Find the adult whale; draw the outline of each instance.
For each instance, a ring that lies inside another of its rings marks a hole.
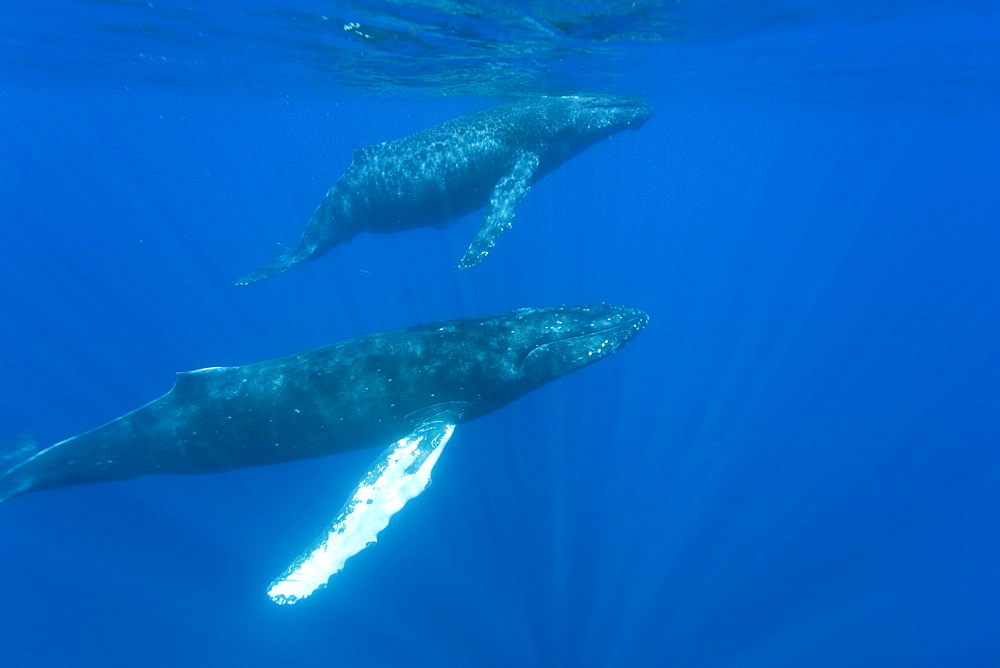
[[[351,165],[329,191],[314,213],[295,249],[281,247],[274,261],[239,278],[234,285],[248,285],[262,281],[303,262],[317,258],[335,246],[346,242],[362,231],[386,233],[428,226],[442,227],[460,217],[486,205],[486,215],[475,238],[459,264],[462,269],[477,265],[488,253],[501,233],[510,227],[517,206],[533,183],[590,145],[628,128],[636,129],[652,116],[652,106],[637,99],[604,95],[540,97],[494,107],[440,124],[399,140],[379,144],[355,151]]]
[[[295,355],[243,366],[211,368],[179,374],[169,393],[96,429],[58,443],[36,453],[22,452],[17,462],[0,475],[0,501],[27,492],[84,483],[119,480],[155,473],[208,473],[314,457],[356,449],[387,445],[325,533],[268,589],[275,603],[293,603],[323,586],[348,558],[373,542],[395,512],[427,486],[431,470],[456,425],[491,412],[540,386],[619,350],[646,325],[647,315],[637,310],[600,304],[583,306],[522,309],[490,317],[442,322],[366,336]]]

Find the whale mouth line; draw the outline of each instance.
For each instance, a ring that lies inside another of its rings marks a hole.
[[[537,353],[542,353],[556,346],[560,346],[590,338],[605,339],[605,345],[608,341],[606,335],[612,333],[621,336],[610,349],[605,350],[606,345],[590,346],[588,354],[608,354],[614,351],[644,328],[648,321],[648,316],[642,312],[626,318],[620,322],[608,325],[595,330],[551,341],[536,346],[529,351],[525,357],[525,362]],[[634,330],[631,334],[628,330]]]

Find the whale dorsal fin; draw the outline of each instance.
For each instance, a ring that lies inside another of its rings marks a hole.
[[[476,236],[460,262],[459,268],[466,269],[477,265],[488,253],[495,244],[497,239],[503,232],[511,227],[516,208],[529,189],[535,172],[539,164],[540,158],[538,154],[527,150],[521,150],[517,154],[511,168],[496,184],[487,207],[486,215]]]
[[[209,381],[214,378],[219,374],[231,368],[232,367],[211,367],[192,371],[182,372],[176,373],[174,386],[171,391],[183,396],[189,396],[195,393],[203,393]]]

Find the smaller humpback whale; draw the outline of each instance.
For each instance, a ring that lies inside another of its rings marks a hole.
[[[501,233],[510,227],[517,206],[535,181],[594,143],[626,129],[637,129],[653,115],[652,106],[638,99],[601,95],[536,98],[494,107],[440,124],[396,141],[386,142],[355,151],[350,167],[330,189],[314,213],[296,248],[279,247],[276,260],[239,278],[234,285],[248,285],[270,278],[300,263],[317,258],[335,246],[345,243],[361,232],[389,233],[428,226],[441,227],[486,205],[486,215],[477,234],[458,266],[472,268],[486,256]]]
[[[0,502],[27,492],[86,483],[120,480],[156,473],[209,473],[315,457],[362,448],[386,447],[323,534],[267,591],[276,603],[294,603],[324,586],[349,558],[371,544],[396,512],[426,487],[433,467],[456,425],[494,411],[535,388],[614,353],[644,328],[648,318],[642,311],[603,304],[583,306],[522,309],[490,317],[447,321],[361,337],[294,355],[243,366],[210,368],[178,374],[173,388],[165,395],[102,426],[34,453],[25,446],[0,458],[8,466],[0,475]]]

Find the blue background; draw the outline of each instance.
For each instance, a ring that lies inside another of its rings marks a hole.
[[[359,147],[399,137],[495,102],[441,88],[355,92],[300,84],[214,85],[208,75],[167,83],[128,67],[83,78],[38,75],[37,59],[7,60],[0,98],[0,379],[0,432],[11,438],[28,431],[46,445],[99,425],[167,391],[175,371],[256,362],[383,329],[533,306],[609,301],[647,310],[650,327],[623,351],[459,429],[435,471],[434,484],[323,592],[298,606],[274,607],[263,592],[338,508],[375,453],[366,452],[210,476],[163,476],[26,495],[0,507],[0,654],[5,665],[704,665],[709,666],[994,665],[1000,656],[1000,225],[1000,92],[988,69],[996,64],[996,15],[972,3],[959,14],[923,2],[910,12],[843,24],[820,12],[808,22],[703,20],[716,27],[711,39],[645,47],[615,81],[615,89],[645,95],[658,109],[650,122],[589,149],[534,186],[488,260],[471,272],[455,270],[481,213],[446,229],[364,236],[278,278],[244,290],[227,283],[268,259],[275,242],[294,242],[316,204]]]

